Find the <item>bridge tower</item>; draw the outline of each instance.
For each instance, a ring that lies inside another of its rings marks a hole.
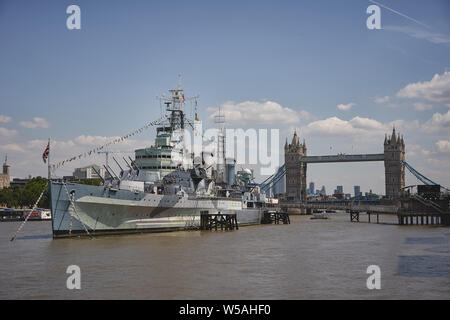
[[[294,131],[294,135],[291,144],[288,144],[287,140],[284,148],[285,154],[286,182],[286,200],[295,201],[306,201],[306,177],[307,167],[306,163],[300,162],[300,159],[307,154],[307,150],[305,142],[300,143],[296,131]]]
[[[386,134],[384,144],[384,154],[385,176],[385,187],[386,197],[394,199],[399,198],[401,189],[405,186],[405,168],[403,162],[405,159],[405,144],[403,139],[400,135],[396,135],[395,127],[394,126],[392,134],[389,138]]]

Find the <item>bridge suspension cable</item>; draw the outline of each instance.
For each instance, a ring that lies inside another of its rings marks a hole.
[[[418,180],[427,185],[439,185],[439,184],[426,177],[422,174],[416,170],[410,165],[405,161],[402,161],[405,166]],[[444,190],[449,191],[449,189],[441,185],[441,188],[446,189]]]
[[[262,182],[261,181],[260,186],[263,186],[264,185],[279,172],[277,170],[277,172],[271,175]],[[279,170],[285,166],[284,164]]]
[[[278,176],[274,177],[273,181],[272,182],[272,186],[274,186],[284,177],[286,172],[285,168],[283,168],[283,169]]]
[[[285,174],[286,173],[285,164],[283,164],[278,170],[275,174],[272,175],[267,178],[260,184],[261,190],[266,191],[270,188],[271,185],[275,185]]]

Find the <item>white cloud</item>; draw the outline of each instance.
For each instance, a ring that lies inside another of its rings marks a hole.
[[[0,123],[7,123],[12,121],[12,118],[8,116],[2,115],[0,113]]]
[[[310,113],[307,111],[301,110],[303,111],[299,111],[298,113],[300,116],[300,120],[303,121],[303,120],[307,121],[315,119],[315,116],[314,116]]]
[[[388,125],[385,125],[375,120],[367,118],[355,117],[349,121],[343,120],[337,117],[332,117],[327,119],[315,121],[310,123],[302,129],[308,134],[313,135],[318,134],[332,136],[355,136],[355,137],[363,135],[382,134],[388,130]]]
[[[427,132],[450,131],[450,111],[449,111],[445,114],[435,113],[432,117],[432,118],[422,125],[422,131]]]
[[[408,145],[410,144],[406,145],[406,153],[407,157],[412,156],[416,156],[416,155],[420,154],[422,149],[420,145],[412,144]]]
[[[332,117],[327,119],[315,121],[310,123],[305,127],[301,130],[306,133],[313,134],[336,135],[348,135],[354,133],[354,128],[350,125],[348,121],[342,120],[336,117]]]
[[[73,151],[75,147],[78,147],[76,143],[75,144],[72,140],[64,141],[60,141],[52,140],[51,143],[51,148],[53,152],[53,149],[63,149],[68,152]],[[48,140],[40,140],[36,139],[34,140],[29,141],[25,144],[27,148],[32,149],[38,149],[36,150],[42,149],[43,152],[46,146],[47,146]]]
[[[26,128],[49,128],[50,126],[50,124],[46,119],[38,117],[34,117],[33,120],[34,121],[24,121],[20,122],[20,125]]]
[[[426,159],[427,164],[437,169],[437,170],[441,175],[443,172],[441,171],[444,171],[444,174],[447,174],[448,176],[448,170],[443,170],[444,169],[450,168],[450,161],[432,158],[427,158],[429,159]],[[435,181],[438,182],[443,182],[446,181],[441,178],[443,177],[438,177],[440,181]]]
[[[8,138],[16,135],[17,133],[17,131],[15,130],[11,130],[1,127],[0,128],[0,136],[6,137]]]
[[[24,152],[24,149],[17,144],[6,144],[4,145],[0,145],[0,150],[3,152]]]
[[[337,109],[343,111],[347,111],[351,109],[352,107],[356,105],[356,103],[350,102],[352,103],[344,104],[339,104],[337,107]]]
[[[417,98],[432,102],[441,103],[446,106],[450,107],[450,72],[445,71],[442,75],[436,74],[433,77],[430,81],[418,82],[409,84],[399,91],[397,92],[396,96],[400,98]]]
[[[82,135],[77,137],[73,140],[78,143],[82,145],[93,146],[97,146],[105,144],[110,141],[121,137],[114,137],[98,136]]]
[[[407,121],[403,120],[396,120],[391,122],[390,121],[389,126],[392,131],[392,127],[395,126],[395,128],[397,128],[404,131],[409,130],[415,130],[420,128],[420,125],[418,120]]]
[[[386,125],[384,125],[381,123],[373,119],[367,118],[362,118],[358,116],[350,120],[349,122],[355,129],[374,130],[382,131],[387,129]]]
[[[101,165],[105,163],[105,155],[101,154],[93,153],[89,156],[84,154],[95,147],[103,145],[107,142],[117,139],[119,137],[90,136],[83,135],[64,141],[58,140],[52,140],[50,148],[50,160],[51,164],[55,164],[61,161],[76,156],[76,160],[71,162],[56,170],[56,176],[71,175],[75,167],[81,167],[95,163]],[[29,174],[46,176],[46,166],[42,160],[42,154],[49,141],[45,139],[35,139],[31,140],[0,145],[0,152],[7,152],[12,174],[16,177],[23,177]],[[141,148],[149,145],[148,141],[127,139],[122,142],[111,147],[110,164],[116,171],[116,165],[112,159],[112,155],[125,167],[122,156],[128,157],[133,155],[135,149]],[[116,154],[115,151],[119,151],[126,152]],[[26,150],[27,157],[22,156]],[[78,158],[81,153],[82,157]]]
[[[360,142],[379,139],[383,139],[385,134],[391,132],[394,125],[398,133],[404,133],[408,131],[415,130],[420,127],[418,120],[413,121],[397,120],[387,123],[383,123],[373,119],[356,116],[350,120],[344,120],[337,117],[332,117],[322,120],[314,121],[301,128],[301,131],[309,137],[322,136],[329,138],[342,138],[358,140]]]
[[[236,103],[232,101],[228,101],[221,105],[221,114],[225,116],[225,120],[227,124],[238,125],[246,125],[251,124],[258,125],[262,124],[281,125],[292,124],[300,122],[302,118],[306,119],[311,117],[309,113],[305,111],[297,112],[289,108],[284,107],[277,103],[272,101],[257,102],[255,101],[247,101],[239,103]],[[211,107],[206,110],[211,113],[209,120],[214,122],[214,117],[218,115],[219,108]]]
[[[436,141],[436,145],[440,153],[446,153],[450,152],[450,141],[446,140],[441,140],[437,142]]]
[[[389,101],[390,101],[390,97],[389,96],[386,96],[382,97],[378,97],[374,98],[374,101],[379,104],[385,103]]]
[[[422,111],[428,110],[432,109],[433,106],[431,104],[427,104],[420,102],[418,102],[413,104],[415,110]]]

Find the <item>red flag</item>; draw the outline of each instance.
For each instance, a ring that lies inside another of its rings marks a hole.
[[[50,147],[49,142],[44,152],[42,158],[43,156],[43,160],[45,164],[48,157],[50,149]]]

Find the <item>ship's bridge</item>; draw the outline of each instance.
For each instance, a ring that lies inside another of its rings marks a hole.
[[[184,155],[183,144],[179,145],[179,136],[176,132],[172,132],[170,127],[163,127],[159,131],[155,140],[155,145],[148,148],[139,149],[135,150],[135,165],[141,170],[147,170],[154,171],[157,175],[157,179],[159,180],[173,171],[181,167],[186,169],[190,168],[192,162],[188,158],[184,159]]]

